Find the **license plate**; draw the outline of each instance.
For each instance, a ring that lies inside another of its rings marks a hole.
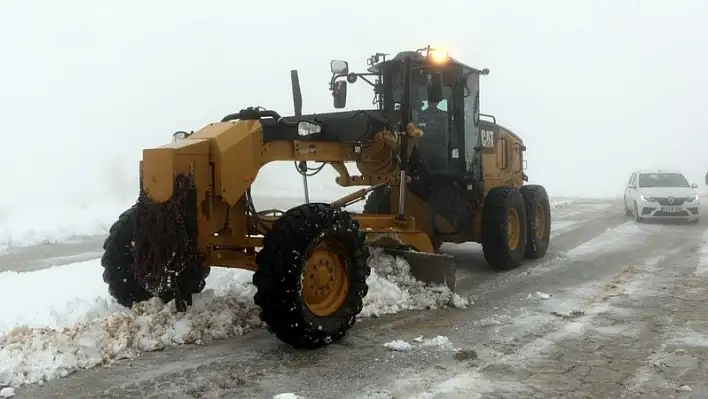
[[[682,208],[677,206],[672,206],[674,207],[662,207],[661,210],[662,212],[673,213],[677,213],[682,211]]]

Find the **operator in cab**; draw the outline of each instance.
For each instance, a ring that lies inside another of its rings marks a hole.
[[[429,102],[427,107],[418,113],[416,123],[419,128],[423,131],[423,135],[421,139],[419,148],[428,167],[431,171],[438,170],[443,170],[447,168],[447,145],[448,119],[446,111],[439,109],[437,102]]]
[[[423,129],[424,135],[440,137],[445,137],[447,130],[447,112],[438,108],[438,102],[429,102],[427,108],[420,111],[417,115],[417,119],[416,121],[419,127]]]

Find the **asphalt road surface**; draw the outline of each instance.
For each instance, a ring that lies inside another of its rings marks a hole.
[[[708,219],[697,225],[637,223],[625,216],[620,203],[587,199],[553,211],[554,224],[551,248],[545,259],[527,263],[516,271],[497,273],[486,268],[478,245],[443,246],[458,258],[458,293],[474,297],[474,303],[466,309],[406,312],[359,322],[344,341],[316,351],[296,351],[262,330],[203,346],[192,346],[145,354],[138,359],[76,373],[58,380],[16,389],[18,398],[268,398],[291,391],[303,398],[576,398],[708,398],[708,259],[703,251]],[[31,270],[58,263],[74,262],[100,254],[100,239],[22,250],[0,257],[0,265],[13,270]],[[426,337],[447,336],[458,351],[417,347],[413,339],[421,335]],[[410,351],[391,351],[382,345],[398,338],[414,344]]]

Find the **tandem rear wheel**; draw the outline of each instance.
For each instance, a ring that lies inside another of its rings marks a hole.
[[[526,185],[519,188],[513,187],[496,187],[491,189],[485,198],[482,217],[482,242],[484,257],[490,267],[496,270],[505,271],[519,267],[525,258],[532,259],[538,259],[546,254],[550,240],[550,223],[551,217],[549,199],[545,189],[538,185]]]
[[[363,299],[368,292],[367,279],[371,271],[368,265],[369,251],[357,221],[353,220],[349,213],[322,203],[309,203],[291,209],[273,223],[271,231],[265,236],[262,249],[258,252],[256,260],[258,268],[253,277],[253,282],[257,289],[254,302],[261,308],[260,316],[270,332],[282,341],[297,348],[318,348],[340,340],[354,324],[363,307]]]

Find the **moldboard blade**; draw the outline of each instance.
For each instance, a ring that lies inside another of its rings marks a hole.
[[[417,279],[427,284],[440,285],[446,285],[454,294],[456,282],[456,265],[452,256],[445,254],[436,254],[420,252],[402,249],[385,248],[384,252],[397,257],[402,257],[409,263],[412,275]]]

